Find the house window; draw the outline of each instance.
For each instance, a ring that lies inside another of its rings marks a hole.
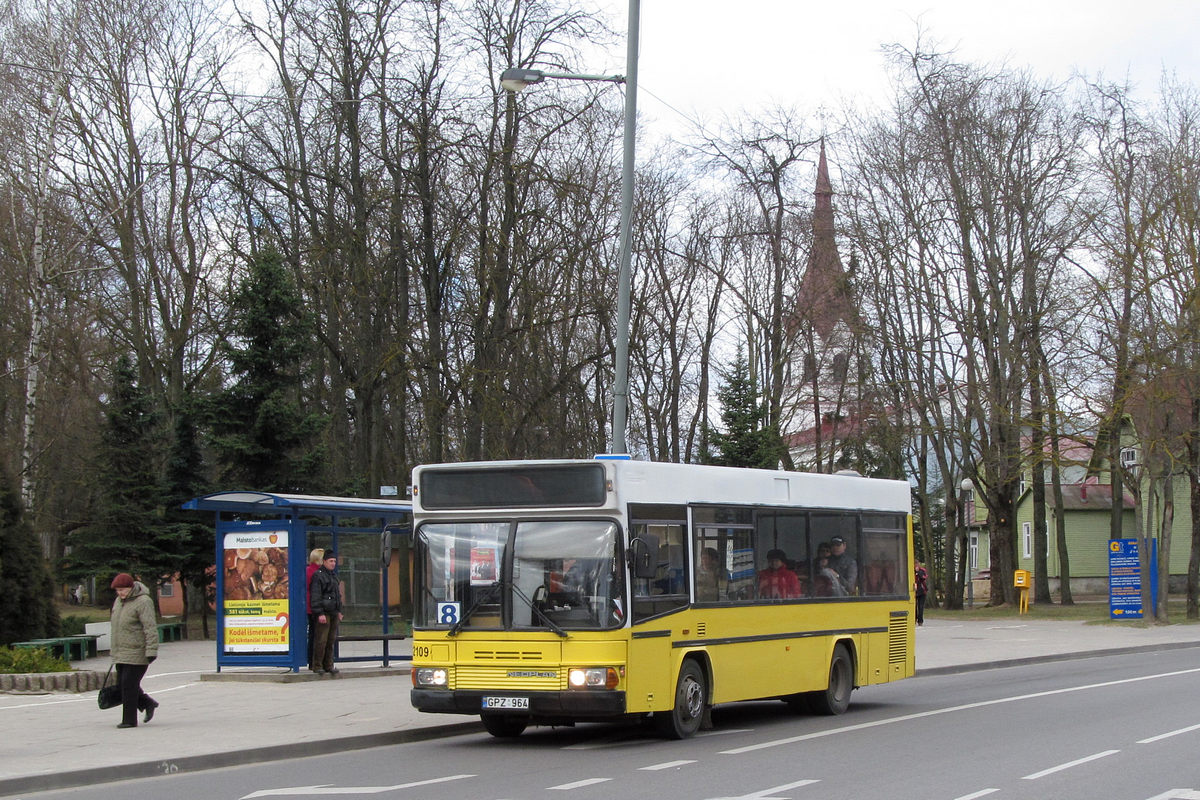
[[[173,582],[167,582],[160,585],[159,590],[159,597],[166,598],[174,597],[174,586]]]
[[[972,532],[970,536],[969,545],[969,568],[973,572],[978,569],[978,534]]]
[[[1023,557],[1027,559],[1032,557],[1032,523],[1028,522],[1022,522],[1022,541]]]

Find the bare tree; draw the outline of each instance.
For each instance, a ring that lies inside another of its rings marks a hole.
[[[802,204],[797,197],[799,169],[818,139],[805,133],[793,110],[775,108],[748,123],[732,126],[719,136],[701,136],[695,147],[711,169],[730,178],[735,191],[746,199],[740,234],[744,265],[734,293],[743,304],[742,315],[752,379],[760,386],[765,398],[767,426],[778,435],[783,433],[787,367],[793,351],[785,320],[794,310],[786,306],[800,280],[799,257],[803,240]],[[786,467],[792,466],[788,451],[781,447],[781,458]]]

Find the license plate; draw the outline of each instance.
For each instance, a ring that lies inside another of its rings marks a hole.
[[[486,696],[482,698],[482,709],[529,709],[529,697],[510,697]]]

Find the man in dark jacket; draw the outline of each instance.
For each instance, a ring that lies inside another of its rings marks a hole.
[[[317,617],[313,637],[312,660],[309,667],[315,674],[337,674],[338,670],[334,666],[334,650],[339,622],[343,619],[343,605],[339,580],[336,572],[337,558],[333,551],[326,551],[321,567],[313,574],[309,588],[309,598],[312,613]]]

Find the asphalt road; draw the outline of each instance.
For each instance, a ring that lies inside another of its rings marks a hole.
[[[32,798],[195,798],[214,799],[357,797],[408,800],[516,800],[523,798],[710,800],[717,798],[824,800],[911,797],[934,800],[1054,798],[1060,800],[1200,800],[1200,660],[1195,649],[1135,654],[920,678],[856,691],[849,713],[839,717],[795,716],[780,702],[745,704],[720,708],[713,717],[717,728],[683,742],[664,741],[635,726],[587,725],[572,729],[533,729],[515,740],[496,740],[480,734],[324,756],[28,795]],[[314,724],[337,709],[313,708]]]

